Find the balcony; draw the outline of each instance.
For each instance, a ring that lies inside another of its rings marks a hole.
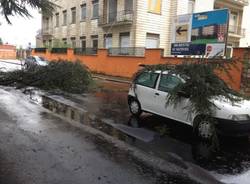
[[[77,55],[96,55],[97,54],[97,50],[99,49],[96,48],[75,48],[74,50],[74,54]]]
[[[229,25],[228,33],[231,34],[230,36],[234,35],[233,36],[245,37],[245,29],[243,29],[239,26],[233,26]]]
[[[249,4],[249,0],[233,0],[234,2],[242,4],[246,6]]]
[[[243,6],[248,6],[249,4],[249,0],[227,0],[227,1],[231,3],[236,4]],[[218,1],[222,3],[226,0],[217,0],[215,1],[218,2]]]
[[[121,25],[128,25],[133,23],[133,11],[131,10],[124,10],[124,11],[112,13],[104,14],[100,16],[98,21],[98,25],[103,27],[107,27]]]
[[[52,31],[52,30],[48,28],[44,28],[41,30],[41,34],[43,38],[43,39],[50,38],[53,36]]]

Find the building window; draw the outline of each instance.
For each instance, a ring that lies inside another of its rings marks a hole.
[[[152,13],[155,13],[160,14],[161,12],[161,0],[148,0],[148,11]]]
[[[229,32],[234,33],[238,32],[237,31],[238,19],[238,14],[236,12],[232,12],[230,13],[229,26]]]
[[[130,46],[130,33],[128,32],[124,32],[126,33],[120,33],[120,47],[122,48],[126,48]]]
[[[50,30],[49,29],[49,18],[47,17],[45,18],[44,19],[44,25],[43,29],[46,31]]]
[[[71,23],[74,24],[76,23],[76,8],[75,7],[71,9]]]
[[[128,13],[130,13],[131,10],[132,12],[133,8],[133,0],[126,0],[125,3],[125,11]]]
[[[81,21],[87,20],[86,19],[87,10],[86,12],[87,9],[86,8],[86,4],[82,4],[84,5],[81,5]]]
[[[76,38],[75,37],[71,37],[71,44],[72,48],[76,48]]]
[[[56,13],[56,27],[59,27],[59,13]]]
[[[64,26],[67,25],[67,11],[65,11],[67,10],[63,11],[63,24]]]
[[[96,50],[98,49],[98,35],[93,35],[92,37],[91,35],[92,43],[92,48]]]
[[[106,49],[108,49],[112,47],[112,34],[107,34],[105,35],[104,36],[104,45]]]
[[[67,45],[67,38],[64,38],[62,39],[64,47],[68,46]]]
[[[93,10],[92,15],[92,19],[97,19],[99,15],[99,1],[98,0],[94,0],[93,2],[92,0]]]
[[[86,38],[87,37],[84,36],[80,37],[81,43],[80,41],[81,45],[81,48],[85,49],[86,47]]]
[[[146,48],[159,48],[160,39],[160,35],[159,34],[155,34],[147,33],[146,40]]]

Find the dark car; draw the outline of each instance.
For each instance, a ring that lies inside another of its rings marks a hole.
[[[24,68],[28,68],[34,66],[44,66],[48,65],[48,61],[43,58],[44,57],[36,56],[28,56],[25,60],[24,66],[26,67]]]

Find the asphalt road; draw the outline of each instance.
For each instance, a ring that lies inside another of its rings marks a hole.
[[[98,145],[94,144],[86,133],[78,129],[71,126],[66,122],[54,116],[39,106],[30,101],[28,97],[19,92],[9,89],[5,90],[0,87],[0,183],[5,184],[80,184],[141,184],[156,183],[151,179],[142,175],[131,164],[124,162],[118,162],[97,148]]]

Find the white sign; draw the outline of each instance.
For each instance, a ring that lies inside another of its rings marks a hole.
[[[212,58],[216,56],[224,56],[225,52],[224,54],[225,50],[225,44],[223,43],[218,43],[214,44],[207,44],[206,47],[206,55],[204,55],[208,58]]]

